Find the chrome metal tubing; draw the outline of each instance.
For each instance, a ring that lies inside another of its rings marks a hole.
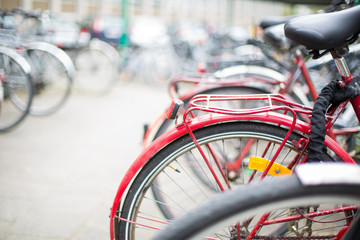
[[[344,58],[343,57],[341,58],[335,58],[334,60],[338,70],[342,78],[347,78],[351,76],[351,74],[347,64]]]

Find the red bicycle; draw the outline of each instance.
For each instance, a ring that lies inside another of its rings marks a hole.
[[[271,68],[257,65],[238,65],[225,68],[217,71],[213,74],[204,74],[189,76],[178,75],[169,83],[169,96],[174,100],[181,100],[187,109],[190,99],[194,96],[200,94],[217,94],[224,95],[259,94],[278,93],[283,95],[288,100],[297,102],[307,106],[312,106],[317,96],[317,91],[319,83],[314,84],[311,76],[313,72],[330,79],[326,79],[327,83],[337,75],[329,71],[329,63],[331,63],[331,57],[326,56],[316,61],[311,62],[307,64],[300,47],[294,47],[297,43],[286,41],[278,41],[284,38],[284,33],[279,31],[279,25],[269,27],[269,23],[264,34],[267,44],[271,45],[277,49],[287,49],[286,60],[294,63],[290,66],[286,66],[280,62],[275,60],[265,48],[260,46],[268,57],[269,61],[273,61],[274,64],[281,65],[285,72],[280,72]],[[143,148],[147,147],[151,142],[172,127],[174,127],[173,121],[168,119],[169,109],[173,106],[169,106],[152,124],[146,127],[143,142]],[[335,130],[330,134],[335,140],[337,136],[342,136],[343,145],[350,145],[345,149],[349,150],[353,147],[349,142],[354,141],[348,136],[358,132],[358,128],[351,125],[347,120],[353,118],[353,112],[347,111],[346,115],[342,116],[342,123],[336,123],[337,129],[342,127],[342,130]],[[248,108],[250,105],[243,102],[235,104],[237,108]],[[359,48],[353,46],[351,54],[356,56]],[[257,41],[253,41],[257,45],[262,45]],[[306,120],[306,116],[302,115],[303,120]],[[352,58],[350,62],[356,62]],[[289,46],[293,46],[290,50]],[[352,66],[352,69],[357,67]]]
[[[110,229],[112,239],[144,239],[151,236],[151,232],[162,228],[173,219],[184,214],[218,192],[230,189],[237,185],[258,181],[262,179],[285,174],[291,174],[297,165],[309,161],[309,139],[311,131],[311,123],[298,120],[298,114],[310,116],[312,113],[310,108],[289,101],[281,95],[263,95],[221,96],[202,95],[193,98],[183,116],[183,120],[177,127],[166,132],[149,145],[134,162],[124,177],[120,185],[112,207]],[[294,21],[287,25],[287,35],[313,51],[317,57],[320,50],[330,51],[342,77],[341,86],[355,83],[343,58],[343,53],[347,52],[349,44],[355,41],[360,31],[359,25],[360,7],[355,7],[340,12],[310,16]],[[316,156],[323,161],[339,161],[354,164],[352,157],[330,136],[326,135],[323,141],[327,151],[319,150]],[[326,123],[325,132],[329,132],[348,102],[352,103],[356,116],[360,120],[360,97],[355,97],[338,104],[334,104],[326,115]],[[248,109],[223,108],[223,102],[255,102],[254,108]],[[228,165],[237,159],[241,164],[236,170],[230,171]],[[306,230],[299,236],[294,236],[290,239],[306,239]],[[194,118],[196,110],[208,113]],[[341,23],[342,27],[324,28],[325,22],[330,26],[337,26]]]

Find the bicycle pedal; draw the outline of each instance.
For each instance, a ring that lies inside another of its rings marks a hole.
[[[180,112],[184,104],[183,101],[182,101],[178,99],[174,99],[171,104],[168,110],[167,114],[167,118],[172,120],[176,118]]]

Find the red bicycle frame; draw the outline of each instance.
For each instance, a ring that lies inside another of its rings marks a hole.
[[[183,123],[163,134],[144,149],[138,158],[134,161],[121,182],[113,203],[110,215],[110,229],[111,239],[114,239],[114,221],[117,210],[121,203],[122,198],[131,185],[132,181],[147,162],[155,153],[159,151],[170,142],[186,134],[190,135],[201,154],[201,149],[198,145],[197,141],[192,132],[200,128],[215,124],[233,121],[253,121],[274,124],[288,128],[290,133],[295,130],[308,135],[310,132],[310,124],[296,119],[296,113],[309,114],[310,109],[295,103],[289,102],[280,95],[227,96],[212,96],[204,95],[193,98],[190,103],[190,107],[183,116]],[[211,102],[222,101],[247,101],[250,100],[268,100],[268,106],[255,109],[243,109],[245,110],[219,108],[215,106],[211,106]],[[328,135],[327,135],[323,144],[340,157],[344,162],[352,164],[355,163],[349,154]],[[341,73],[344,84],[350,83],[353,79],[347,68],[344,59],[334,59]],[[347,103],[347,101],[339,105],[329,116],[328,114],[326,128],[328,132],[333,124],[344,109]],[[357,117],[360,121],[360,97],[355,97],[351,102]],[[193,118],[192,111],[199,110],[212,113]],[[266,175],[275,159],[276,154],[267,167],[262,177]],[[214,177],[218,183],[217,176],[213,173]],[[205,162],[207,157],[202,155]],[[292,116],[286,115],[289,111]],[[286,141],[286,136],[283,142],[283,145]],[[266,223],[264,218],[262,223]],[[202,105],[201,102],[206,104]]]
[[[289,100],[293,100],[289,95],[292,91],[294,83],[299,80],[300,75],[304,76],[305,82],[308,87],[311,98],[315,101],[317,97],[317,93],[314,85],[310,77],[303,57],[300,51],[295,51],[295,56],[293,60],[296,65],[296,68],[292,70],[285,79],[284,75],[274,70],[269,69],[256,66],[236,66],[223,70],[220,70],[218,75],[228,75],[235,74],[237,71],[246,74],[254,72],[258,72],[265,75],[261,78],[257,77],[223,78],[215,78],[208,74],[201,74],[200,76],[188,77],[179,75],[172,80],[168,88],[169,96],[173,99],[179,99],[183,101],[207,90],[224,87],[230,87],[234,86],[239,87],[247,87],[256,88],[271,93],[279,93],[284,95]],[[167,117],[167,113],[170,109],[166,109],[147,130],[144,136],[143,143],[143,148],[149,145],[153,140],[156,132]],[[190,91],[180,94],[178,86],[182,84],[194,85],[193,86]],[[337,134],[346,134],[346,132],[337,132]],[[227,73],[222,74],[222,71]]]
[[[196,118],[187,118],[188,114],[184,115],[185,124],[181,124],[176,128],[170,130],[162,135],[146,148],[134,162],[126,173],[119,187],[111,210],[110,219],[110,227],[111,239],[114,239],[114,220],[117,209],[126,191],[137,174],[146,163],[153,155],[170,142],[188,133],[203,127],[223,122],[236,121],[257,121],[270,123],[287,127],[297,131],[309,134],[310,130],[310,124],[298,120],[296,121],[287,115],[274,112],[276,110],[280,110],[278,106],[272,104],[268,107],[254,111],[249,110],[240,112],[234,110],[232,111],[220,109],[216,109],[212,112],[222,114],[200,116]],[[346,151],[331,138],[326,135],[324,143],[327,147],[337,154],[346,163],[354,164],[353,160]],[[241,99],[246,100],[249,96],[222,96],[228,100],[232,100],[230,99],[237,100]],[[270,98],[274,95],[262,95],[260,96],[251,96],[254,99],[258,98],[261,99]],[[298,111],[304,111],[308,108],[295,104],[301,109]],[[199,107],[195,107],[186,111],[189,113],[193,110],[199,110]],[[286,104],[289,103],[280,96],[279,100]],[[205,106],[204,109],[212,109]],[[275,95],[275,97],[279,97],[279,95]],[[197,102],[196,98],[193,102]]]

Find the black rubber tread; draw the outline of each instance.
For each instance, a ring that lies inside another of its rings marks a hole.
[[[358,186],[349,184],[339,184],[308,186],[303,186],[295,175],[284,178],[279,178],[273,179],[259,183],[242,186],[237,189],[218,195],[199,207],[185,215],[177,219],[166,228],[158,233],[154,239],[159,240],[182,240],[187,239],[204,230],[214,224],[220,221],[245,211],[248,211],[268,204],[272,204],[281,201],[291,202],[295,199],[302,197],[327,196],[344,196],[344,199],[349,196],[355,197],[360,200],[360,189]]]

